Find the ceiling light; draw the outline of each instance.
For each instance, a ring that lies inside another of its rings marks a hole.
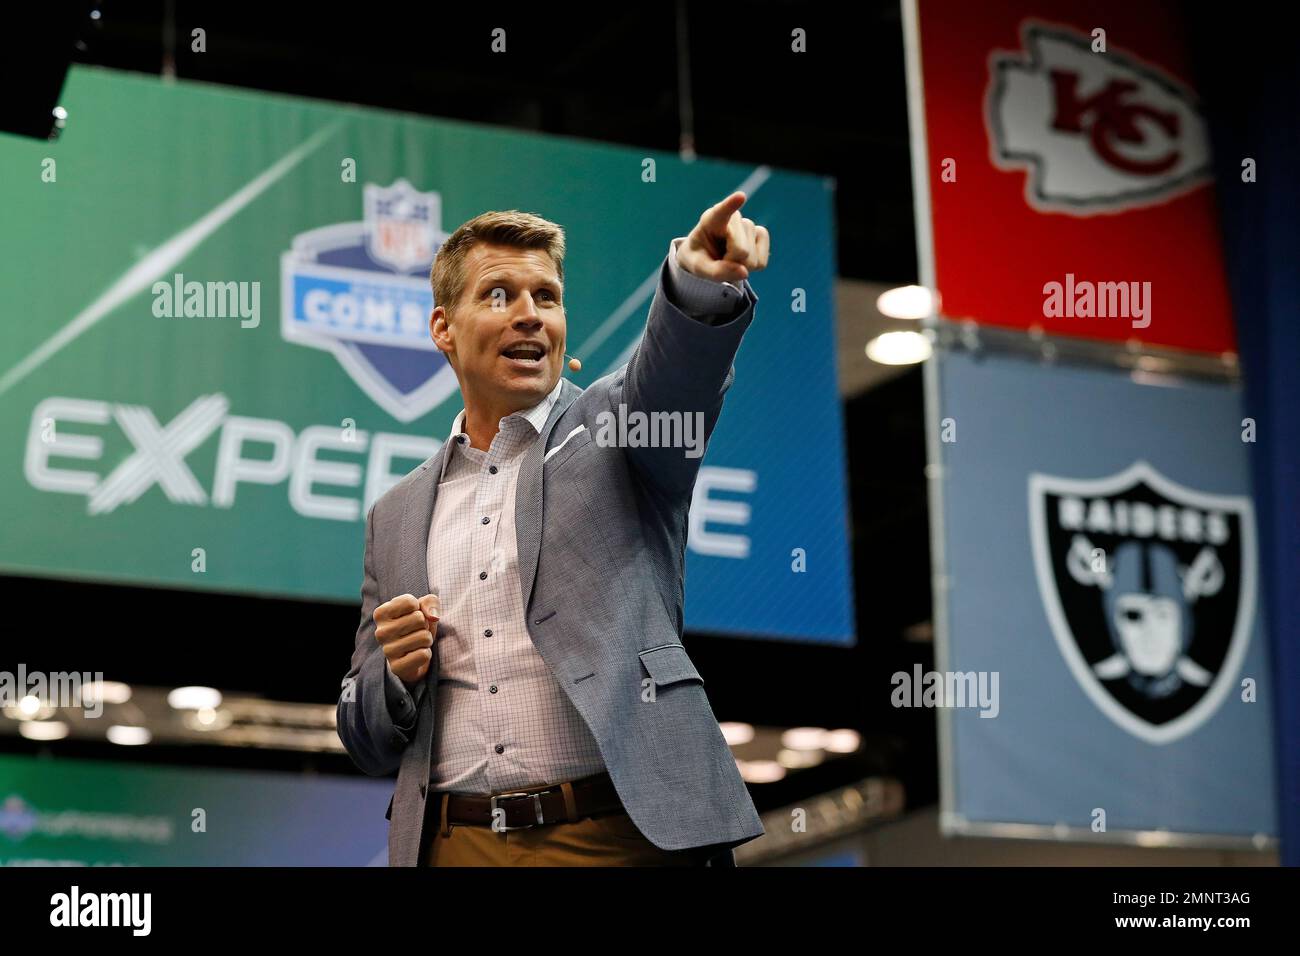
[[[151,734],[145,727],[122,725],[111,725],[106,732],[107,738],[111,743],[127,746],[136,746],[146,744],[153,738]]]
[[[781,766],[790,769],[802,769],[818,765],[824,761],[824,754],[818,750],[801,750],[783,749],[778,753],[777,761]]]
[[[730,746],[738,746],[751,742],[754,736],[754,728],[751,724],[740,722],[721,722],[720,726],[726,743]]]
[[[200,686],[188,686],[176,688],[169,693],[167,699],[169,705],[173,708],[179,710],[201,710],[206,708],[215,709],[221,706],[222,698],[221,692],[213,688]]]
[[[737,766],[743,780],[748,783],[772,783],[780,780],[786,776],[786,770],[780,764],[773,760],[738,761]]]
[[[922,334],[912,331],[893,331],[880,334],[866,344],[866,354],[868,358],[879,364],[894,366],[916,364],[929,358],[932,354],[932,347],[928,339]]]
[[[876,307],[880,313],[891,318],[917,320],[932,316],[934,297],[929,289],[914,284],[887,290],[877,298]]]
[[[225,729],[233,723],[233,716],[230,711],[226,709],[201,708],[194,711],[188,711],[183,714],[182,721],[187,728],[200,732],[211,732]]]
[[[834,753],[852,753],[859,749],[861,742],[861,736],[857,731],[850,729],[839,729],[829,732],[823,745],[825,750]]]
[[[131,699],[132,692],[130,686],[122,682],[97,680],[84,685],[82,689],[82,703],[91,703],[98,701],[110,704],[125,704]]]
[[[781,734],[781,743],[783,747],[793,750],[816,750],[822,748],[827,732],[824,728],[808,727],[789,728]]]
[[[33,695],[27,695],[15,701],[7,704],[2,709],[3,717],[16,721],[23,722],[33,720],[43,720],[55,715],[56,709]]]
[[[30,740],[39,741],[47,741],[61,739],[68,736],[69,728],[67,724],[61,721],[47,720],[29,720],[21,723],[19,727],[20,735]]]

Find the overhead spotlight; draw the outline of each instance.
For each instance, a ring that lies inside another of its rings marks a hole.
[[[169,705],[175,710],[190,710],[215,709],[219,708],[222,702],[222,694],[214,688],[199,686],[186,686],[173,689],[168,695],[167,700]]]
[[[930,289],[916,285],[910,285],[890,289],[878,296],[876,303],[877,310],[885,316],[898,319],[917,320],[932,316],[934,309],[934,296]]]
[[[124,725],[113,725],[107,728],[106,735],[108,740],[115,744],[126,746],[137,746],[149,743],[152,738],[150,731],[144,727]]]
[[[824,745],[824,749],[833,753],[852,753],[859,749],[861,742],[861,736],[857,731],[850,729],[836,729],[828,733]]]
[[[69,733],[69,727],[65,722],[53,720],[31,720],[20,723],[19,732],[22,737],[35,741],[48,741],[60,739],[67,737]]]
[[[722,722],[719,726],[723,733],[726,743],[730,746],[739,746],[750,742],[754,737],[754,728],[751,724],[740,722]]]
[[[810,727],[789,728],[781,734],[781,743],[783,747],[793,750],[817,750],[823,747],[827,732],[824,728]]]
[[[801,750],[783,749],[778,753],[777,761],[781,766],[790,769],[803,769],[818,765],[824,761],[824,754],[818,750]]]
[[[878,364],[897,366],[915,364],[926,360],[931,357],[933,350],[927,337],[917,332],[909,331],[892,331],[880,334],[868,342],[865,349],[867,357]]]
[[[233,723],[233,715],[227,709],[202,708],[192,711],[186,711],[181,720],[187,728],[200,732],[213,732],[226,729]]]
[[[777,761],[771,760],[741,761],[737,760],[737,766],[743,780],[748,783],[774,783],[786,777],[786,770]]]
[[[125,704],[131,699],[132,693],[130,686],[123,682],[97,680],[83,685],[81,696],[84,704],[93,703],[97,701],[110,704]]]
[[[3,716],[11,720],[22,722],[43,720],[54,715],[56,711],[54,707],[34,695],[26,695],[21,698],[4,705],[2,709]]]

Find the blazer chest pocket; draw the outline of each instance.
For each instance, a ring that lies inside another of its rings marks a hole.
[[[594,439],[590,431],[584,426],[578,426],[544,456],[543,465],[548,473],[561,466],[561,464],[588,445],[592,443]]]
[[[643,665],[656,686],[661,687],[683,681],[693,680],[703,685],[703,679],[690,659],[683,645],[679,643],[669,643],[639,651],[638,655]]]

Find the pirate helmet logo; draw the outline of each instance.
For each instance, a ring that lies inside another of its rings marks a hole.
[[[1190,733],[1215,711],[1232,685],[1248,643],[1254,615],[1254,574],[1253,513],[1248,498],[1204,494],[1175,484],[1141,461],[1121,474],[1092,482],[1038,474],[1030,477],[1030,515],[1036,573],[1052,631],[1072,673],[1099,708],[1124,729],[1152,743],[1166,743]]]

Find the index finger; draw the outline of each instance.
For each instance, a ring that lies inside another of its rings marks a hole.
[[[708,232],[718,235],[725,235],[728,223],[734,213],[743,206],[747,198],[744,192],[736,191],[706,211],[701,218],[702,223]]]
[[[419,604],[416,598],[408,593],[393,598],[377,607],[374,612],[373,616],[376,623],[401,617],[411,613],[419,608]]]

